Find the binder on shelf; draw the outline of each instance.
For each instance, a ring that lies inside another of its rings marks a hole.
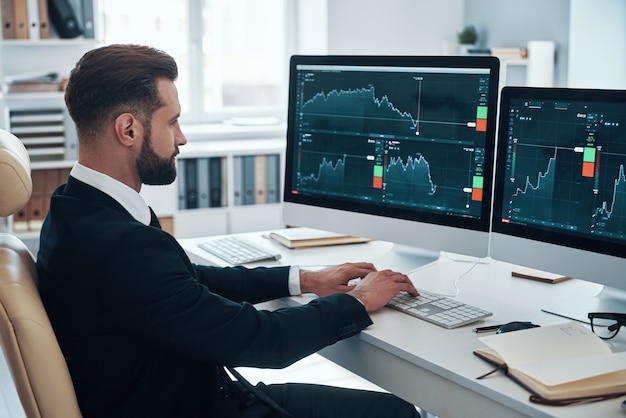
[[[16,31],[16,39],[29,39],[29,32],[28,11],[26,2],[23,0],[14,0],[14,7]]]
[[[13,225],[12,229],[16,232],[28,232],[28,216],[27,218],[28,204],[25,207],[13,214]]]
[[[69,2],[75,12],[80,26],[83,32],[84,38],[95,39],[94,21],[93,0],[69,0]]]
[[[233,205],[238,206],[243,205],[243,156],[235,156],[233,159],[233,198],[234,196]]]
[[[39,26],[40,22],[39,15],[39,6],[38,4],[39,0],[26,0],[27,15],[28,29],[28,38],[32,40],[36,40],[40,39],[40,33]]]
[[[278,203],[280,200],[280,183],[279,166],[280,162],[279,155],[275,154],[267,155],[267,203]]]
[[[25,0],[2,0],[3,32],[5,39],[28,39],[29,35],[28,14],[27,5]]]
[[[27,7],[28,29],[28,37],[32,40],[45,39],[49,38],[49,18],[47,0],[27,0],[26,7]]]
[[[209,160],[209,207],[217,207],[226,206],[223,202],[223,190],[222,186],[223,182],[223,170],[222,157],[211,157]]]
[[[181,211],[187,208],[186,195],[186,176],[185,174],[186,170],[185,165],[186,159],[177,159],[176,163],[177,165],[177,175],[178,197],[178,207]]]
[[[255,176],[254,167],[254,155],[247,155],[242,157],[242,164],[243,194],[243,205],[253,205],[255,202],[255,187],[254,174]]]
[[[187,159],[185,163],[185,175],[186,209],[194,209],[198,208],[198,195],[197,172],[197,159]]]
[[[219,206],[225,207],[228,205],[229,201],[228,193],[229,177],[227,159],[226,157],[222,157],[221,160],[221,205]]]
[[[95,39],[94,16],[93,4],[93,0],[82,0],[82,11],[83,33],[85,38]]]
[[[254,204],[263,204],[267,203],[267,160],[266,155],[254,155]]]
[[[196,160],[197,170],[197,174],[198,182],[197,180],[198,194],[198,208],[209,208],[209,163],[208,158],[200,158]]]
[[[32,184],[32,192],[31,197],[27,206],[28,210],[27,212],[28,230],[33,231],[40,230],[43,223],[44,215],[44,182],[45,170],[34,170],[31,172]]]
[[[15,24],[15,18],[13,8],[13,0],[0,0],[0,15],[2,19],[2,33],[3,39],[13,39],[16,37]]]
[[[50,26],[48,6],[48,0],[38,0],[38,7],[39,29],[39,39],[48,39],[50,36]]]
[[[60,185],[66,183],[67,179],[68,169],[59,168],[61,169],[54,169],[46,170],[44,174],[43,199],[43,203],[44,219],[49,209],[51,197],[56,188]]]
[[[73,7],[68,0],[49,0],[49,15],[51,23],[53,24],[58,33],[60,38],[74,38],[84,33],[83,30],[78,20],[77,14]]]
[[[68,177],[69,176],[72,169],[73,168],[70,167],[66,168],[62,168],[57,171],[58,176],[58,185],[62,185],[66,183],[67,183]]]

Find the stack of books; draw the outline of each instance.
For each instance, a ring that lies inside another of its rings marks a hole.
[[[491,55],[503,59],[524,59],[528,57],[528,51],[526,48],[508,47],[500,47],[498,48],[491,48]]]
[[[519,59],[524,59],[528,58],[528,51],[526,48],[512,47],[493,47],[491,48],[477,48],[469,49],[467,54],[471,55],[495,56],[501,59],[506,59],[510,60]]]
[[[6,75],[4,78],[4,84],[6,87],[6,91],[11,93],[18,92],[47,92],[62,91],[63,89],[62,83],[58,73],[53,71],[49,72],[45,72],[24,73],[12,75]]]
[[[302,248],[323,246],[349,244],[362,243],[370,241],[370,239],[315,229],[303,227],[298,227],[294,228],[289,228],[273,231],[269,233],[270,238],[289,248]]]

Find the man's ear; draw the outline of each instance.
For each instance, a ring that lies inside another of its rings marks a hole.
[[[118,141],[125,146],[132,146],[137,139],[141,137],[140,132],[142,127],[138,120],[130,113],[121,113],[115,120],[115,131]]]

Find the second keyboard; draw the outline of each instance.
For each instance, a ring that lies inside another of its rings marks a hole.
[[[234,236],[228,236],[209,240],[197,245],[202,249],[218,257],[232,265],[238,265],[270,259],[277,260],[281,258],[280,254],[260,246],[254,243],[242,238]]]

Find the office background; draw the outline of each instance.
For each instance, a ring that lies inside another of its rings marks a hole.
[[[356,7],[353,0],[296,0],[267,2],[270,8],[285,16],[284,62],[275,66],[285,70],[289,54],[363,54],[434,55],[458,53],[457,34],[465,25],[474,25],[478,30],[477,48],[511,47],[524,48],[533,40],[553,41],[555,46],[553,85],[559,87],[626,88],[626,2],[619,0],[529,0],[522,2],[511,0],[444,0],[433,2],[426,0],[361,0]],[[181,122],[191,144],[183,148],[181,157],[225,157],[226,167],[244,152],[252,148],[264,155],[282,155],[286,115],[284,104],[264,113],[240,113],[241,116],[273,115],[278,123],[254,126],[254,121],[246,127],[223,124],[219,119],[182,117]],[[165,222],[169,219],[173,230],[178,237],[248,231],[254,229],[268,229],[281,226],[279,202],[254,208],[257,222],[250,222],[248,207],[234,207],[235,198],[225,199],[224,208],[208,211],[182,211],[177,207],[178,193],[176,185],[152,194],[146,187],[146,198]],[[83,52],[97,44],[97,34],[94,40],[62,40],[51,45],[43,42],[4,40],[2,52],[3,74],[10,74],[34,69],[49,68],[64,73]],[[50,106],[64,111],[62,96],[37,98],[30,102],[5,94],[0,123],[6,129],[13,100],[19,108]],[[66,120],[67,129],[64,161],[55,161],[52,168],[69,168],[76,157],[76,145],[72,133],[71,121]],[[522,60],[515,65],[506,65],[506,84],[524,84],[528,64]],[[36,231],[22,236],[35,251],[38,246]],[[11,221],[0,219],[0,230],[13,230]],[[195,110],[199,98],[193,98],[184,108]],[[278,96],[286,99],[287,72],[283,76],[283,93]],[[260,55],[252,58],[274,61],[276,56]],[[99,0],[94,0],[95,10],[105,12]],[[225,23],[223,31],[234,30]],[[212,117],[233,117],[218,113]],[[199,0],[190,0],[190,5],[199,4]],[[192,50],[193,44],[179,49]],[[127,32],[117,31],[118,38]],[[258,24],[249,30],[260,30]],[[214,229],[210,225],[227,226]],[[232,177],[227,168],[225,176]],[[96,26],[96,34],[103,29]]]
[[[361,0],[356,7],[353,0],[296,0],[284,2],[280,11],[285,17],[284,62],[277,66],[285,69],[289,54],[361,54],[436,55],[458,52],[457,33],[466,25],[475,25],[478,30],[477,48],[511,47],[524,48],[532,40],[547,40],[555,43],[553,85],[559,87],[626,88],[626,3],[622,0],[529,0],[522,2],[511,0],[444,0],[433,2],[426,0]],[[282,156],[286,113],[283,107],[279,106],[268,113],[241,113],[242,116],[274,115],[278,123],[260,126],[233,126],[214,119],[187,119],[184,114],[180,121],[191,143],[182,149],[181,157],[224,157],[228,168],[243,152]],[[181,211],[177,206],[178,198],[177,184],[167,189],[154,192],[145,187],[146,198],[167,225],[169,219],[176,236],[183,238],[193,236],[275,228],[281,226],[279,202],[252,208],[234,206],[234,198],[226,199],[222,209]],[[51,68],[64,73],[82,52],[97,44],[97,36],[93,41],[63,40],[50,46],[44,41],[3,41],[2,58],[4,75],[32,69]],[[528,63],[507,66],[505,83],[524,84]],[[72,144],[71,121],[69,125],[64,161],[56,161],[52,166],[68,169],[76,157],[76,144]],[[34,100],[39,107],[52,100],[50,107],[64,108],[61,96]],[[7,119],[15,96],[5,95],[1,119]],[[21,236],[35,252],[38,246],[37,231]],[[13,230],[11,221],[0,219],[0,230]],[[34,105],[17,99],[20,109]],[[286,72],[282,97],[286,98]],[[250,210],[254,210],[255,221],[251,223]],[[282,3],[273,0],[271,9]],[[271,60],[276,58],[262,55],[262,59]],[[2,126],[7,128],[8,120],[2,120]],[[232,177],[227,168],[225,176]],[[233,194],[232,185],[227,192]],[[200,0],[190,0],[192,5]]]
[[[473,24],[479,29],[478,47],[525,47],[530,40],[550,40],[556,43],[554,85],[562,87],[626,88],[626,2],[619,0],[528,0],[521,2],[513,0],[392,0],[287,0],[288,8],[293,8],[293,39],[287,40],[289,52],[305,54],[382,54],[437,55],[454,51],[457,33],[464,25]],[[226,132],[206,126],[188,127],[193,140],[234,141],[251,138],[258,142],[256,150],[262,153],[273,153],[279,150],[285,126],[279,125],[274,127],[250,128]],[[204,235],[204,230],[192,226],[214,215],[219,223],[223,212],[219,209],[210,213],[200,211],[188,217],[187,228]],[[54,50],[59,63],[75,61],[76,50],[84,46],[71,43],[64,51]],[[241,221],[237,231],[250,230],[259,224],[249,225],[245,220],[250,212],[230,212],[229,222]],[[10,378],[4,368],[0,373],[0,392],[10,391]],[[243,149],[234,144],[233,150],[221,151],[231,159]],[[37,242],[36,234],[26,235],[26,240],[36,252]],[[278,206],[268,205],[274,222],[278,222]],[[524,66],[512,69],[522,74],[511,74],[515,80],[523,80]],[[9,47],[19,52],[20,47],[33,51],[30,46],[22,47],[18,44]],[[164,210],[164,216],[178,211],[170,207]],[[0,416],[19,416],[7,413],[0,407]],[[0,219],[0,232],[8,228]],[[11,71],[13,64],[5,61],[4,65]],[[214,154],[200,150],[197,156]],[[177,197],[171,194],[171,206]],[[32,54],[34,60],[40,59],[40,55]]]
[[[361,0],[357,8],[351,0],[331,0],[319,2],[308,0],[309,3],[326,3],[326,12],[318,10],[320,23],[312,23],[307,12],[302,14],[301,31],[307,34],[320,34],[322,30],[315,31],[312,26],[323,27],[323,19],[327,16],[327,50],[321,35],[317,44],[304,34],[301,47],[304,53],[355,54],[441,54],[446,45],[454,42],[458,31],[465,25],[474,24],[479,32],[478,47],[525,47],[530,40],[550,40],[556,42],[555,85],[562,87],[626,88],[626,3],[619,0],[530,0],[522,2],[511,0],[446,0],[434,2],[423,0]]]

